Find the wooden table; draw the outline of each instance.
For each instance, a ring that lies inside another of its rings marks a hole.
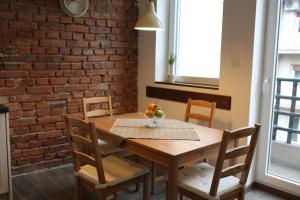
[[[177,196],[177,180],[176,180],[178,168],[182,166],[209,156],[218,152],[222,136],[222,131],[197,125],[193,125],[201,141],[172,140],[162,140],[140,139],[130,139],[126,140],[121,144],[120,148],[152,161],[164,167],[168,174],[167,200],[175,200]],[[99,137],[105,141],[111,143],[113,138],[115,136],[109,133],[115,119],[118,118],[142,118],[144,117],[142,113],[132,113],[128,114],[123,114],[112,117],[98,118],[90,119],[95,123],[97,131],[98,129],[106,132]]]

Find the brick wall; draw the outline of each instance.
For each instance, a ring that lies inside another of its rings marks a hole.
[[[90,0],[91,5],[87,14],[80,18],[72,18],[65,15],[62,11],[57,0],[0,0],[0,104],[8,105],[10,109],[11,145],[13,174],[16,174],[59,165],[71,162],[67,139],[64,135],[64,124],[62,120],[62,114],[73,114],[82,118],[82,112],[81,97],[112,95],[113,99],[113,107],[116,113],[133,112],[137,110],[137,32],[132,29],[137,19],[138,11],[134,0]]]

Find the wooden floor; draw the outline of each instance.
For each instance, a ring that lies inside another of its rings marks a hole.
[[[72,166],[67,166],[54,169],[30,174],[17,176],[13,178],[13,188],[14,200],[70,200],[74,199],[74,178],[73,174],[74,172]],[[282,200],[282,198],[276,197],[270,194],[254,189],[253,189],[248,192],[246,196],[246,200]],[[118,193],[118,200],[138,200],[142,199],[142,191],[138,192],[133,192],[133,189],[129,189]],[[163,183],[159,183],[158,190],[155,195],[151,196],[150,200],[160,200],[165,199],[165,187]],[[89,194],[88,200],[94,200],[95,198],[94,194]]]

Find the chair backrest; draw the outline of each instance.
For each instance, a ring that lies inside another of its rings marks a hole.
[[[257,142],[261,125],[255,123],[255,127],[249,127],[243,128],[233,131],[224,131],[221,144],[215,169],[211,187],[210,192],[210,196],[216,196],[218,189],[219,183],[221,178],[223,178],[241,173],[240,184],[245,185],[247,180],[252,161],[253,156]],[[235,147],[232,149],[228,149],[230,141],[234,141],[239,139],[249,137],[247,136],[251,136],[250,143],[247,145]],[[238,157],[243,155],[247,155],[243,163],[238,163],[223,169],[224,162],[225,160],[234,159]]]
[[[193,100],[189,98],[187,104],[187,106],[185,116],[185,121],[188,122],[190,118],[197,119],[201,121],[204,121],[208,123],[208,127],[211,127],[212,125],[214,114],[216,106],[216,103],[214,102],[210,102],[202,100]],[[196,113],[191,113],[191,107],[193,106],[197,106],[206,108],[210,109],[209,114],[209,115],[200,114]]]
[[[87,164],[96,167],[97,171],[99,183],[104,184],[105,182],[105,178],[103,170],[102,159],[98,143],[99,136],[96,132],[95,125],[94,123],[85,121],[71,117],[65,116],[65,120],[67,131],[70,141],[71,149],[73,157],[75,171],[78,172],[82,166],[87,165]]]
[[[86,121],[89,117],[93,117],[109,115],[112,116],[112,105],[111,96],[107,96],[109,97],[99,97],[83,98],[82,103],[83,101],[83,110],[84,118]],[[98,109],[90,111],[88,109],[90,104],[101,104],[103,103],[108,103],[108,109]]]

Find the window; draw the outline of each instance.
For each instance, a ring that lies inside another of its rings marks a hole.
[[[221,44],[223,13],[223,0],[175,0],[171,2],[171,14],[175,17],[171,17],[170,26],[170,50],[175,53],[177,57],[175,65],[176,69],[176,81],[181,82],[194,83],[201,84],[218,85],[218,81],[220,73]]]

